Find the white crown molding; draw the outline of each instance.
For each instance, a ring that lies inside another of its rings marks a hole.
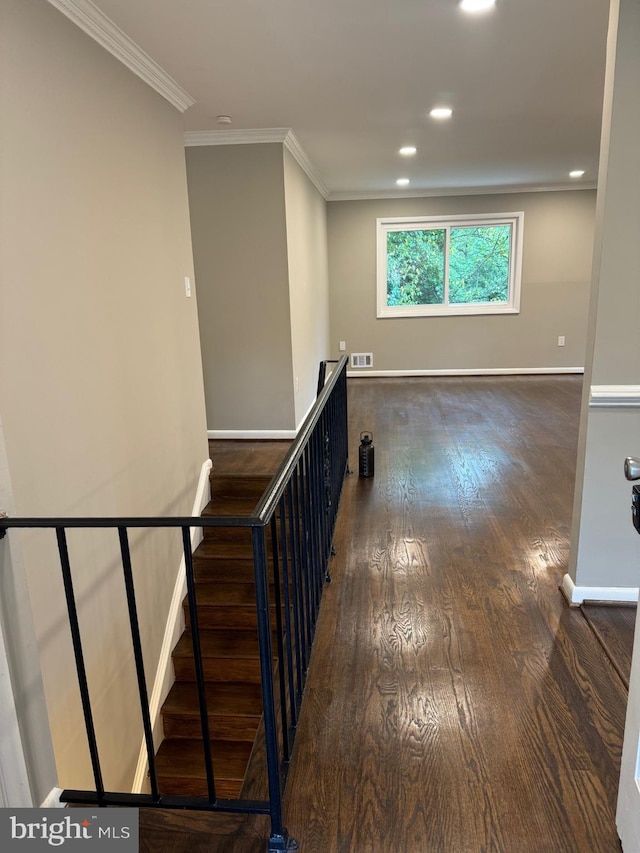
[[[311,162],[302,148],[296,136],[290,128],[265,128],[258,129],[223,130],[207,131],[187,131],[184,135],[184,143],[186,147],[247,144],[281,143],[288,150],[326,201],[330,192],[315,170]]]
[[[47,0],[68,18],[181,112],[194,104],[195,100],[146,53],[89,0]]]
[[[610,386],[602,385],[593,385],[590,389],[590,393],[589,408],[603,407],[616,408],[631,408],[640,407],[640,385],[614,385]]]
[[[184,133],[184,143],[186,147],[271,143],[284,143],[290,128],[263,128],[261,129],[219,130],[207,131],[188,131]]]
[[[330,192],[326,198],[329,202],[338,201],[389,199],[418,198],[434,198],[454,196],[488,195],[505,194],[591,190],[597,189],[597,184],[594,182],[577,185],[516,185],[494,186],[478,186],[447,188],[419,189],[403,191],[395,190],[382,191],[340,192]]]
[[[329,198],[329,190],[317,173],[301,146],[293,131],[290,129],[284,141],[285,146],[325,200]]]

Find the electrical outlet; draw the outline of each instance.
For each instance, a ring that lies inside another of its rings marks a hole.
[[[339,342],[339,351],[342,352],[346,351],[346,341],[342,341],[344,340],[340,341]]]
[[[560,347],[564,347],[565,345],[565,337],[566,336],[562,335],[558,337],[558,346]]]

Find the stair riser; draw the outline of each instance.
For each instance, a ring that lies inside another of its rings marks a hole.
[[[219,717],[214,715],[209,717],[209,732],[212,739],[220,740],[253,742],[260,722],[260,717]],[[164,738],[201,738],[202,734],[199,717],[174,716],[164,713],[163,718]]]
[[[198,605],[198,624],[200,629],[257,629],[257,615],[255,605],[228,606],[220,605],[206,606]],[[185,623],[188,628],[191,624],[188,609],[185,604],[184,609]],[[271,624],[275,626],[275,609],[272,607],[271,618]]]
[[[252,548],[251,533],[249,529],[245,527],[203,527],[203,534],[206,539],[215,541],[222,544],[227,543],[237,543],[242,545],[247,556],[252,554]]]
[[[213,581],[254,584],[254,574],[253,563],[251,559],[230,560],[221,557],[209,558],[202,558],[194,557],[194,575],[197,583]]]
[[[229,558],[224,556],[212,557],[200,557],[194,556],[194,575],[197,583],[209,582],[254,584],[255,578],[252,559],[248,557],[244,559]],[[267,559],[267,574],[269,583],[273,585],[272,559]],[[290,574],[290,566],[288,566]]]
[[[212,498],[245,498],[249,499],[255,498],[257,504],[267,488],[271,480],[271,476],[250,476],[220,475],[212,472],[210,476],[211,492]]]
[[[247,527],[203,527],[203,535],[207,542],[214,542],[219,548],[219,557],[224,557],[226,548],[232,549],[233,556],[237,556],[248,559],[253,559],[253,548],[251,532]],[[270,530],[266,529],[265,546],[267,558],[269,560],[272,550],[272,542]]]
[[[163,795],[172,795],[198,797],[208,797],[206,780],[171,776],[159,774],[158,781],[160,790]],[[242,786],[242,781],[220,779],[216,778],[215,783],[216,795],[221,798],[229,798],[234,799],[239,797]]]
[[[217,681],[231,683],[246,682],[256,684],[260,684],[260,664],[258,659],[216,658],[205,658],[203,662],[204,676],[206,681]],[[192,661],[183,658],[174,660],[174,668],[176,679],[186,681],[195,682],[195,669]]]

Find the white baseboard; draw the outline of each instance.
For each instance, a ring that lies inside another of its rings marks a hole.
[[[562,581],[561,590],[571,606],[578,606],[586,600],[593,601],[631,603],[639,601],[639,587],[611,587],[589,586],[575,586],[573,579],[566,573]]]
[[[149,701],[149,708],[153,729],[154,743],[156,750],[163,736],[160,712],[163,703],[175,679],[171,655],[184,629],[184,621],[182,602],[187,592],[185,569],[185,560],[183,555],[178,569],[172,598],[165,628],[164,636],[154,682]],[[192,516],[199,517],[210,499],[210,483],[209,476],[213,463],[208,459],[202,465],[192,512]],[[147,783],[148,761],[146,743],[143,737],[132,789],[132,793],[142,793]],[[203,538],[202,528],[194,527],[191,531],[191,546],[193,551]]]
[[[347,377],[375,377],[379,378],[390,377],[401,377],[422,376],[426,377],[447,376],[520,375],[529,375],[580,374],[584,373],[584,367],[544,367],[542,368],[485,368],[425,370],[420,369],[392,370],[374,370],[364,369],[347,371]]]
[[[208,439],[258,440],[294,440],[297,436],[299,431],[311,412],[316,402],[316,397],[311,402],[307,410],[294,430],[208,430]]]
[[[295,439],[297,434],[297,430],[207,430],[208,439],[224,439],[247,440],[262,440]]]
[[[55,787],[50,792],[41,805],[40,808],[44,809],[53,808],[65,808],[66,804],[60,801],[60,797],[62,790],[61,788]]]

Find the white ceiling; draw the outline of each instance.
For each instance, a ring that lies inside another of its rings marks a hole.
[[[184,113],[185,131],[221,130],[216,115],[231,115],[230,129],[291,128],[331,198],[483,190],[577,186],[568,176],[570,169],[585,169],[584,183],[594,185],[597,174],[609,0],[498,0],[494,11],[474,16],[465,15],[454,0],[211,0],[96,0],[96,5],[197,101]],[[438,123],[427,116],[430,108],[443,103],[454,107],[453,119]],[[397,155],[399,147],[410,143],[419,149],[411,161]],[[412,179],[408,190],[399,190],[394,182],[401,176]]]

